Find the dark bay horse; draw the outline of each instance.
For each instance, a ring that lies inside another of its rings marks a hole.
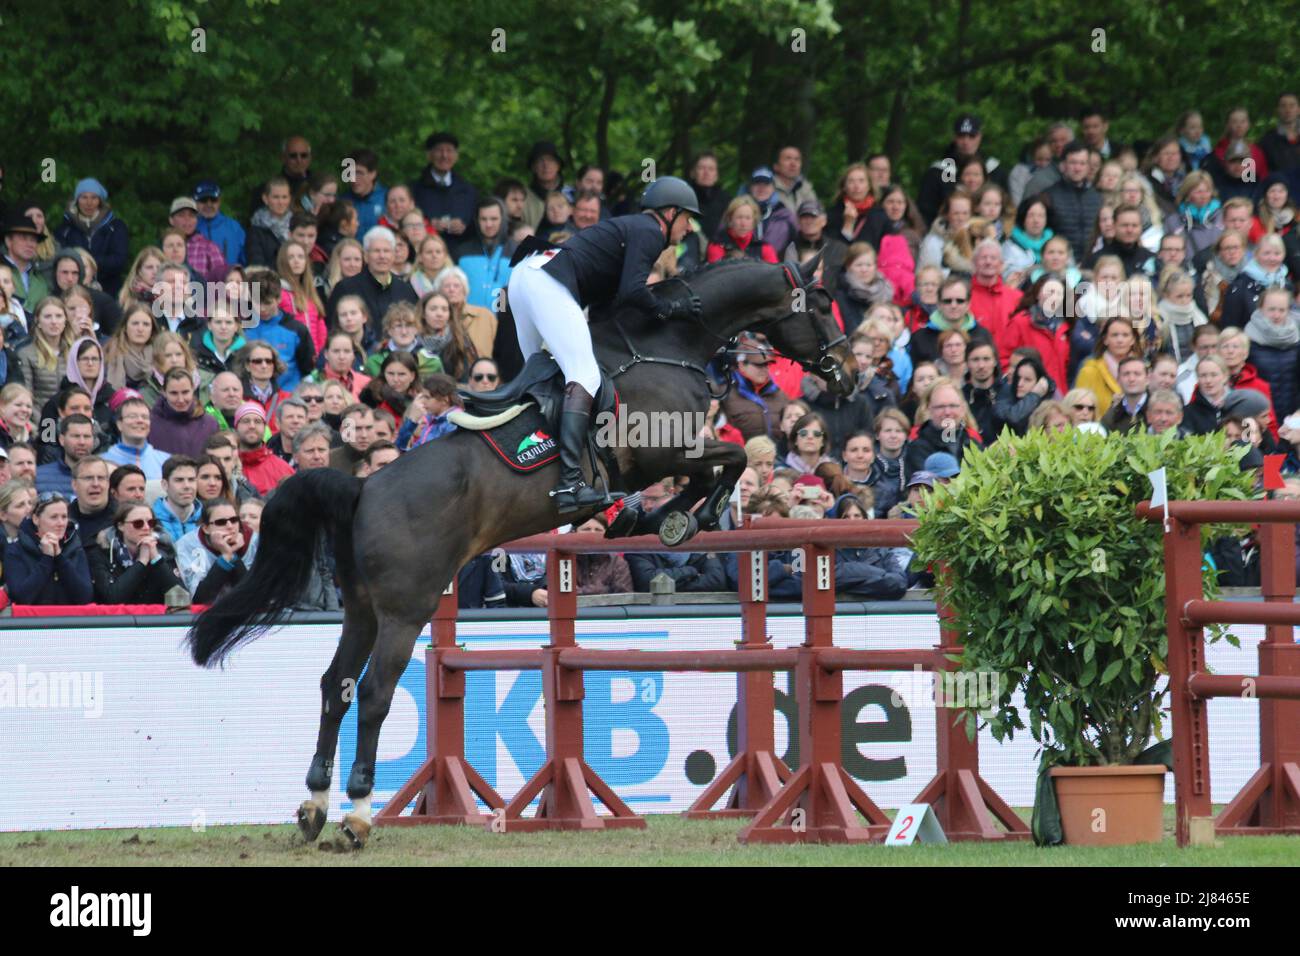
[[[332,539],[344,610],[341,642],[321,681],[322,709],[316,749],[306,781],[311,797],[298,811],[299,828],[310,841],[325,825],[339,727],[363,668],[370,665],[358,689],[358,743],[346,793],[355,805],[342,824],[354,847],[364,846],[371,824],[370,803],[380,729],[421,630],[427,624],[446,586],[468,560],[505,542],[588,519],[597,509],[560,519],[549,496],[556,464],[524,476],[510,472],[479,436],[460,430],[415,449],[364,481],[329,468],[301,471],[281,483],[263,513],[258,554],[251,570],[194,623],[187,640],[195,662],[213,667],[239,646],[282,622],[305,588],[322,534]],[[709,389],[701,367],[742,330],[763,331],[778,351],[828,380],[836,394],[851,394],[857,371],[823,289],[812,281],[816,259],[799,270],[750,260],[729,260],[655,287],[657,296],[696,294],[701,301],[701,318],[664,323],[630,308],[591,325],[596,357],[606,371],[630,365],[615,381],[628,413],[678,412],[692,421],[709,406]],[[697,513],[702,527],[713,527],[747,461],[742,447],[709,439],[688,458],[683,447],[618,447],[616,453],[623,488],[638,489],[670,475],[691,475],[688,490],[655,512],[684,511],[710,496]]]

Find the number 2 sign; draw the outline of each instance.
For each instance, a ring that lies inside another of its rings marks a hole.
[[[885,840],[885,845],[909,846],[916,842],[945,844],[948,842],[942,828],[929,804],[909,804],[899,808],[895,816],[890,830]]]

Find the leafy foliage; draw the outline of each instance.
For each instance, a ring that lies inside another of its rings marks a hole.
[[[1029,731],[1055,762],[1078,765],[1131,763],[1161,729],[1157,688],[1167,657],[1162,526],[1137,519],[1134,507],[1150,495],[1147,473],[1166,466],[1170,500],[1243,500],[1252,496],[1253,475],[1237,468],[1243,449],[1226,449],[1219,434],[1175,440],[1173,433],[1102,436],[1075,432],[1057,434],[1036,430],[1021,438],[1006,433],[985,451],[967,453],[961,474],[947,487],[941,486],[921,514],[913,543],[919,562],[947,568],[937,576],[937,596],[956,613],[954,625],[966,643],[960,667],[968,671],[993,671],[1003,676],[1000,698],[989,728],[999,741],[1026,727],[1011,695],[1023,691]],[[1207,540],[1233,528],[1209,526],[1203,530]],[[1206,594],[1215,592],[1213,573],[1206,571]],[[966,726],[973,732],[976,720],[969,714]]]

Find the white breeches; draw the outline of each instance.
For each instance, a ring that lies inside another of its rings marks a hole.
[[[539,261],[546,261],[535,255],[525,259],[512,271],[508,285],[509,305],[515,320],[520,349],[525,360],[540,350],[544,342],[564,373],[566,382],[577,382],[593,397],[599,388],[601,379],[586,318],[581,307],[562,283],[537,266]]]

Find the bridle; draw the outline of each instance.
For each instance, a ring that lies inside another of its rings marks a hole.
[[[830,350],[847,341],[847,335],[842,332],[834,338],[829,337],[822,325],[817,319],[817,310],[808,306],[807,301],[802,311],[809,316],[819,343],[818,359],[816,363],[806,360],[795,360],[805,371],[823,378],[832,378],[842,382],[843,376],[840,363],[830,354]],[[807,286],[800,284],[790,265],[782,265],[783,271],[788,282],[793,290],[803,290],[810,296],[822,298],[826,310],[830,312],[833,300],[831,296],[819,280]],[[789,315],[794,316],[793,310]]]

